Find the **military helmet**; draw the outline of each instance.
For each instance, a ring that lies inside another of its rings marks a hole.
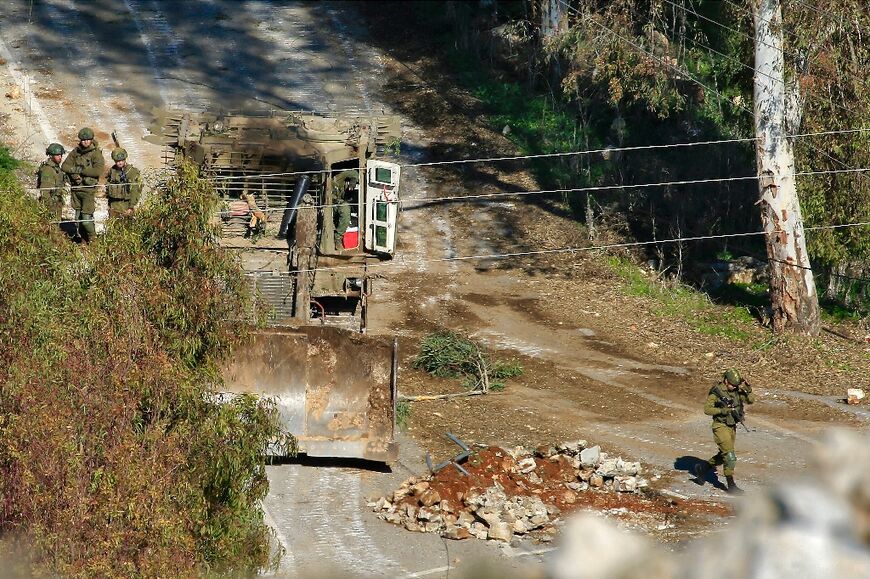
[[[116,148],[112,150],[111,155],[112,160],[114,161],[127,160],[127,151],[122,148]]]
[[[724,380],[733,386],[737,386],[741,384],[743,380],[740,374],[735,368],[730,368],[724,372],[723,376]]]
[[[57,155],[61,155],[65,154],[65,149],[61,144],[57,143],[51,143],[46,150],[46,154],[52,156]]]
[[[92,129],[88,127],[83,127],[78,133],[78,138],[80,141],[87,140],[94,140],[94,133]]]

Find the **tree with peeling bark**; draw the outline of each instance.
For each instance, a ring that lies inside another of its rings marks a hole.
[[[818,296],[807,250],[801,210],[796,187],[794,150],[787,135],[796,134],[800,124],[802,107],[797,82],[786,79],[782,32],[782,12],[779,0],[754,0],[755,47],[754,115],[757,140],[756,148],[761,210],[769,261],[772,322],[775,331],[791,330],[808,335],[817,335],[821,329]]]

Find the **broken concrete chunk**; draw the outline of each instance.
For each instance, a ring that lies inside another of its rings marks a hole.
[[[566,483],[566,487],[576,492],[581,492],[587,490],[589,486],[587,482],[581,481],[579,482],[570,482]]]
[[[499,522],[496,524],[489,527],[488,534],[490,539],[502,541],[508,543],[513,539],[513,532],[507,523],[503,522]]]
[[[470,528],[475,522],[475,518],[469,513],[464,511],[459,513],[457,517],[457,525],[466,528]]]
[[[597,468],[595,472],[606,478],[611,478],[620,473],[617,467],[618,460],[620,459],[613,458],[611,459],[602,459]]]
[[[635,492],[637,489],[637,479],[632,476],[617,476],[614,480],[614,488],[619,492]]]
[[[601,459],[600,446],[593,446],[593,447],[584,449],[580,453],[580,461],[582,466],[587,467],[596,467]]]
[[[500,512],[492,510],[488,508],[478,508],[474,513],[479,519],[485,522],[487,526],[491,527],[495,524],[502,522]]]
[[[572,504],[576,502],[577,496],[575,492],[569,489],[565,489],[561,494],[559,498],[566,504]]]
[[[535,450],[534,455],[544,459],[549,458],[557,454],[557,449],[551,445],[539,445]]]
[[[423,532],[438,532],[441,528],[441,523],[439,522],[432,521],[426,522],[423,526]]]
[[[525,519],[516,519],[509,525],[512,531],[517,534],[525,534],[530,530],[527,523]]]
[[[537,467],[537,463],[535,461],[533,457],[525,457],[517,462],[517,471],[523,474],[527,474],[533,471]]]
[[[449,513],[451,513],[455,511],[453,507],[453,503],[447,500],[441,500],[440,504],[440,508],[442,512]]]
[[[417,512],[417,519],[422,521],[426,521],[431,520],[432,514],[429,510],[422,506]]]
[[[385,498],[383,497],[376,501],[373,506],[375,508],[373,509],[381,511],[389,509],[393,504]]]
[[[847,390],[847,403],[854,405],[859,404],[865,397],[865,393],[862,389],[858,388],[851,388]]]
[[[439,493],[431,489],[428,489],[421,495],[419,500],[422,505],[426,507],[430,507],[436,504],[441,502],[441,497]]]
[[[602,488],[604,485],[604,481],[603,477],[599,474],[595,472],[590,478],[588,483],[590,487],[595,488]]]
[[[421,526],[417,523],[415,521],[408,519],[410,520],[406,520],[405,524],[405,528],[410,531],[415,532],[421,532],[422,530]]]
[[[430,482],[422,481],[411,486],[410,488],[411,494],[415,496],[419,496],[423,494],[430,486]]]
[[[444,536],[449,539],[456,540],[462,540],[467,539],[471,537],[471,532],[466,528],[454,526],[448,526],[445,531]]]

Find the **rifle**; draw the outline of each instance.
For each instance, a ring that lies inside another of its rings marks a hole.
[[[716,406],[731,409],[732,415],[739,424],[743,426],[747,433],[752,432],[747,426],[744,421],[744,412],[742,403],[740,406],[740,411],[735,413],[738,409],[730,398],[727,398],[722,392],[718,384],[714,388],[714,393],[719,401]],[[750,388],[751,386],[748,382],[744,381]],[[739,386],[738,388],[738,397],[739,395]]]
[[[117,137],[116,132],[117,131],[112,131],[111,136],[114,144],[116,148],[122,148]]]

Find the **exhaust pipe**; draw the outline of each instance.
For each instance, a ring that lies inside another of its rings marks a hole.
[[[295,218],[299,203],[307,191],[310,183],[310,179],[308,175],[302,175],[296,182],[291,198],[288,200],[279,229],[278,236],[286,239],[290,226]]]

